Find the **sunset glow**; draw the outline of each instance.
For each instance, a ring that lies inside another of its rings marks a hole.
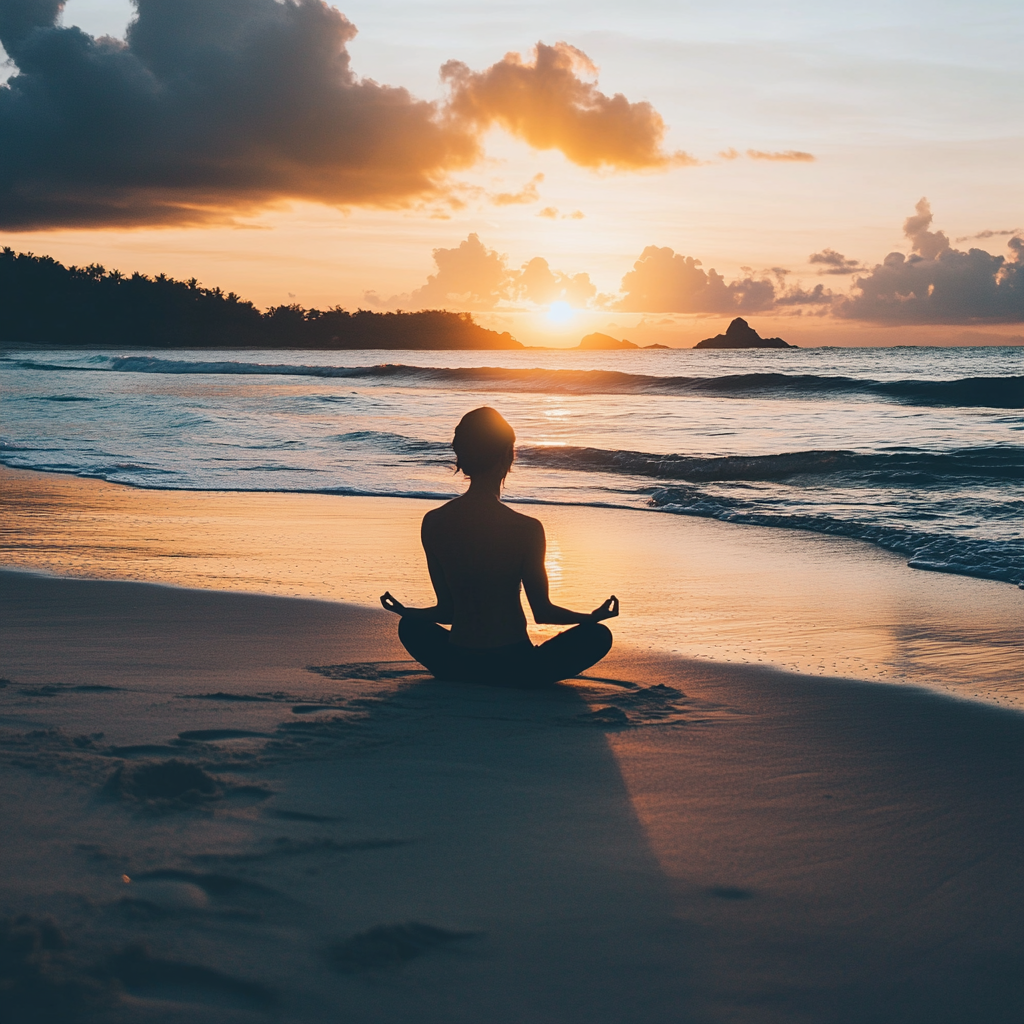
[[[28,37],[5,28],[7,88],[0,94],[0,134],[8,116],[34,127],[3,155],[8,192],[0,193],[0,243],[67,262],[167,274],[231,290],[263,307],[292,301],[309,308],[416,309],[442,306],[513,321],[526,344],[552,343],[546,327],[567,323],[563,302],[590,317],[586,329],[686,347],[708,334],[700,320],[757,315],[768,334],[790,336],[798,344],[993,343],[1022,336],[1021,233],[1024,219],[1018,190],[988,186],[1013,179],[1024,155],[1018,52],[1020,6],[997,2],[983,22],[962,4],[931,11],[926,34],[912,3],[857,8],[854,12],[803,2],[783,13],[750,2],[728,11],[598,4],[584,27],[572,6],[520,7],[497,20],[482,15],[468,22],[444,2],[430,9],[402,0],[335,7],[308,0],[205,4],[207,51],[165,26],[153,2],[70,0],[58,28],[43,15],[33,54],[72,43],[88,60],[80,67],[110,68],[94,87],[73,77],[49,80],[46,60],[29,57]],[[206,74],[204,61],[218,51],[233,69],[230,85]],[[158,106],[137,84],[150,75],[163,82],[165,100]],[[927,262],[897,273],[886,260],[894,252]],[[171,68],[186,67],[204,84],[184,91]],[[92,121],[81,137],[62,139],[63,125]],[[972,247],[989,254],[990,266],[967,265]],[[115,113],[128,95],[138,126]],[[50,113],[29,108],[49,89]],[[102,188],[92,186],[93,167],[106,166]],[[56,145],[66,154],[59,164],[45,163]]]
[[[546,315],[547,320],[554,324],[566,324],[573,319],[574,311],[571,305],[567,302],[560,300],[552,303]]]

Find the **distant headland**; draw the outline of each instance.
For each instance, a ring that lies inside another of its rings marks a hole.
[[[670,346],[658,344],[639,346],[627,340],[618,340],[608,335],[598,332],[594,332],[582,338],[576,349],[594,351],[628,350],[649,349],[666,349]]]
[[[0,343],[52,347],[261,348],[463,350],[503,350],[524,348],[508,332],[498,333],[477,325],[469,314],[437,310],[385,313],[362,310],[350,312],[338,307],[322,310],[284,304],[261,312],[252,303],[222,289],[201,287],[196,280],[179,281],[162,274],[152,278],[138,273],[127,276],[95,264],[82,268],[65,266],[50,257],[16,253],[5,246],[0,253]]]
[[[700,349],[795,348],[798,347],[787,343],[780,338],[762,338],[744,319],[737,317],[730,324],[725,333],[701,341],[693,348]]]

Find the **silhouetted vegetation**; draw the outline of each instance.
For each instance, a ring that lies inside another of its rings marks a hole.
[[[323,311],[286,304],[261,312],[252,303],[219,288],[203,288],[195,279],[179,281],[162,274],[152,277],[137,273],[127,276],[94,263],[86,267],[66,267],[51,257],[17,253],[6,247],[0,251],[0,343],[63,347],[143,346],[148,347],[226,347],[334,349],[507,349],[522,347],[506,332],[500,334],[478,326],[469,314],[437,310],[414,312],[379,313],[363,310],[350,312],[336,306]]]

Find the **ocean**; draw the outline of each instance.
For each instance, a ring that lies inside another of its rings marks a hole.
[[[1024,348],[903,348],[712,351],[700,350],[455,352],[110,350],[4,351],[0,358],[0,463],[157,489],[282,491],[442,498],[456,495],[463,485],[452,471],[451,435],[460,415],[479,405],[493,405],[511,422],[518,436],[517,458],[505,494],[512,502],[619,507],[858,538],[903,555],[911,567],[1024,585]]]

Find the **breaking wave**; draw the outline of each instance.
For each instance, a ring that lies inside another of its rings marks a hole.
[[[713,395],[727,397],[787,398],[870,397],[909,405],[1024,409],[1024,376],[969,377],[951,380],[881,380],[811,374],[747,373],[705,377],[687,376],[661,376],[605,370],[487,367],[429,367],[389,363],[366,366],[330,366],[307,364],[226,361],[178,360],[139,355],[106,357],[88,366],[60,364],[28,359],[10,360],[23,369],[46,370],[214,375],[298,376],[348,379],[399,386],[577,394]]]
[[[847,477],[877,484],[925,486],[954,478],[961,484],[967,479],[1024,480],[1024,448],[1008,447],[977,448],[937,453],[908,450],[866,454],[849,451],[817,450],[756,456],[694,457],[673,454],[665,455],[575,447],[525,447],[518,448],[518,458],[525,463],[544,467],[628,474],[667,480],[681,480],[697,482],[728,481],[779,481],[799,477]]]
[[[662,511],[711,518],[726,522],[803,530],[865,541],[908,557],[908,565],[913,568],[969,576],[1014,584],[1024,589],[1024,540],[1010,541],[978,540],[839,518],[823,514],[815,515],[757,510],[740,498],[712,496],[697,489],[664,488],[651,495],[651,504]],[[1016,502],[1016,516],[1024,515],[1024,502]]]

